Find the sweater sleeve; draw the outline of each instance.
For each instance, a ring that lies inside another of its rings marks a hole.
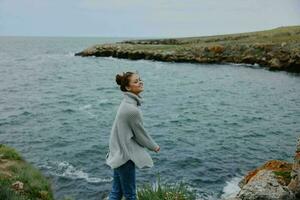
[[[134,135],[133,139],[139,144],[142,146],[147,148],[152,151],[156,151],[155,150],[158,146],[157,144],[152,138],[146,131],[143,125],[143,120],[140,111],[136,110],[137,111],[132,112],[130,117],[129,122],[131,128],[134,134]]]

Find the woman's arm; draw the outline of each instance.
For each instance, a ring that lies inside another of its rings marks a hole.
[[[130,113],[129,123],[134,135],[133,139],[139,144],[144,147],[148,148],[150,150],[158,152],[160,148],[159,147],[155,141],[152,138],[146,131],[143,125],[143,120],[141,114],[139,110],[135,110],[135,111]]]

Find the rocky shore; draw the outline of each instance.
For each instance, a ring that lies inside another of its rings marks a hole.
[[[238,194],[234,198],[226,199],[227,200],[295,200],[300,199],[300,137],[297,142],[297,146],[294,159],[294,163],[289,163],[285,161],[275,160],[271,160],[267,162],[263,165],[251,171],[240,181],[239,186],[241,189]]]
[[[253,65],[257,64],[270,70],[279,70],[300,73],[300,26],[291,26],[289,27],[280,27],[275,29],[264,31],[235,34],[201,37],[178,38],[170,39],[159,39],[137,40],[132,40],[109,44],[95,45],[75,54],[77,56],[84,56],[109,57],[124,58],[134,60],[143,59],[170,62],[206,63],[226,63],[249,64]]]
[[[222,200],[295,200],[300,199],[300,138],[299,136],[293,163],[289,163],[281,160],[272,160],[268,161],[263,165],[247,173],[244,178],[240,181],[239,186],[241,188],[238,194],[234,197]],[[53,196],[50,183],[38,170],[22,159],[22,158],[14,149],[1,144],[0,145],[0,199],[29,199],[52,200]],[[150,197],[146,195],[148,200]]]

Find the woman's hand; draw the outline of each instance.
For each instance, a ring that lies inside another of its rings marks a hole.
[[[160,151],[160,147],[158,146],[155,150],[156,153]]]

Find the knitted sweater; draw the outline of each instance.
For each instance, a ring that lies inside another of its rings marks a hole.
[[[133,93],[129,92],[124,92],[124,98],[121,103],[119,107],[111,130],[109,142],[109,151],[106,156],[106,164],[112,168],[117,168],[131,159],[135,164],[138,168],[153,167],[153,161],[151,157],[145,148],[154,151],[158,146],[157,144],[145,130],[143,124],[143,120],[141,111],[139,108],[142,102],[142,97]]]

